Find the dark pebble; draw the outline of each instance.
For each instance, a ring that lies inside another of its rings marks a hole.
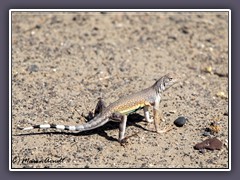
[[[180,28],[180,31],[184,34],[188,34],[189,32],[188,27],[184,26],[185,27]]]
[[[228,116],[228,112],[226,112],[222,115],[227,116]]]
[[[129,156],[125,153],[124,152],[123,157],[127,157]]]
[[[75,17],[73,17],[72,20],[75,21],[78,19]]]
[[[41,27],[41,25],[36,25],[35,27],[36,29],[40,29]]]
[[[37,65],[33,64],[34,65],[30,65],[27,69],[27,71],[31,72],[29,73],[36,72],[40,69],[39,68]]]
[[[207,151],[204,149],[199,149],[199,152],[203,154]]]
[[[174,122],[174,123],[177,127],[181,127],[185,124],[187,119],[184,117],[178,117]]]
[[[147,166],[148,168],[147,163],[142,163],[141,168],[147,168]]]
[[[104,148],[100,146],[98,147],[97,148],[98,151],[102,151],[103,149]]]

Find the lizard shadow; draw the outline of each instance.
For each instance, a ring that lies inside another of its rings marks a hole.
[[[60,135],[79,136],[89,136],[94,134],[98,134],[98,135],[103,137],[110,141],[118,141],[118,139],[108,135],[106,131],[117,129],[119,128],[119,123],[110,121],[103,126],[96,129],[90,130],[89,131],[77,132],[54,131],[48,132],[39,132],[33,133],[35,132],[13,135],[16,136],[41,135],[45,134],[46,135]],[[141,114],[134,113],[129,115],[128,116],[127,127],[130,126],[134,126],[138,128],[140,128],[146,131],[151,131],[147,129],[138,124],[137,123],[141,122],[144,118],[144,116],[139,115]]]

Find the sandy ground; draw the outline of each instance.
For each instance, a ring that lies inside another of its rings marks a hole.
[[[63,13],[43,12],[13,12],[12,17],[12,150],[12,168],[225,168],[229,168],[228,129],[228,77],[224,76],[228,73],[228,14],[224,12],[174,12],[130,13],[114,12],[110,13],[88,12]],[[160,124],[162,128],[173,123],[176,118],[183,116],[189,119],[183,127],[176,127],[172,130],[163,134],[158,134],[148,131],[154,128],[154,124],[146,124],[141,110],[130,116],[127,124],[126,135],[131,135],[137,132],[138,136],[131,137],[125,147],[119,145],[117,141],[118,133],[118,123],[111,122],[97,129],[77,134],[58,130],[34,130],[21,132],[16,126],[26,127],[35,124],[52,123],[70,125],[77,125],[85,122],[81,114],[87,115],[89,111],[93,110],[97,102],[97,98],[101,97],[109,104],[120,97],[143,89],[150,86],[160,77],[171,72],[177,73],[181,78],[180,82],[169,89],[162,95],[161,109],[164,113],[165,121]],[[204,131],[214,121],[218,121],[220,130],[210,137],[217,137],[223,144],[221,150],[199,152],[193,148],[195,144],[209,138],[202,135]]]

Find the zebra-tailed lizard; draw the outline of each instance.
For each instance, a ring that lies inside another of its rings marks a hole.
[[[154,121],[155,129],[157,133],[161,133],[169,131],[170,129],[169,127],[162,130],[159,129],[160,122],[163,118],[161,113],[159,113],[159,106],[161,98],[162,92],[172,86],[177,80],[175,76],[170,74],[167,74],[158,80],[150,87],[136,93],[123,97],[106,107],[102,102],[102,100],[100,100],[96,108],[95,113],[96,116],[90,121],[84,124],[80,125],[71,126],[67,125],[45,124],[39,125],[34,125],[30,127],[22,128],[18,129],[25,130],[30,130],[35,128],[42,129],[52,128],[64,130],[77,131],[79,132],[91,130],[99,127],[105,124],[110,121],[115,121],[120,122],[119,129],[119,139],[118,139],[121,144],[127,141],[125,135],[124,137],[126,127],[127,117],[128,114],[135,112],[140,109],[143,109],[144,111],[145,120],[150,123],[150,122]],[[150,118],[149,111],[149,107],[153,106],[154,119]]]

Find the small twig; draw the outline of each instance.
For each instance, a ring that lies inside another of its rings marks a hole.
[[[75,107],[74,106],[74,110],[80,115],[78,116],[82,116],[82,113],[81,115]]]
[[[217,75],[220,77],[228,77],[228,73],[220,73],[215,71],[213,72],[216,76]]]

